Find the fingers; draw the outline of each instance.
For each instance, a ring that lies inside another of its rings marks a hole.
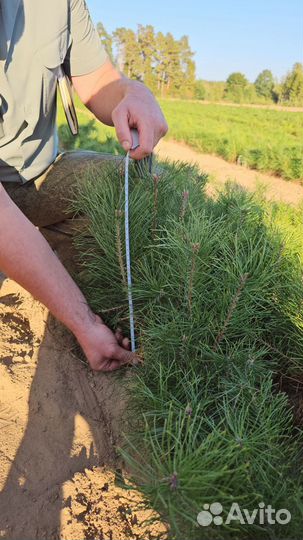
[[[123,347],[128,350],[130,349],[130,342],[128,338],[127,337],[123,337],[122,330],[119,328],[118,327],[115,333],[115,336],[119,345]]]
[[[129,339],[123,336],[121,328],[118,328],[114,334],[101,320],[94,321],[97,323],[92,326],[92,334],[90,335],[85,334],[86,342],[79,341],[91,367],[95,371],[102,371],[106,372],[118,369],[124,365],[137,365],[141,360],[138,355],[130,352],[130,346]]]
[[[117,346],[117,347],[114,353],[114,358],[120,362],[120,365],[124,365],[126,364],[133,365],[137,365],[142,362],[141,358],[135,353],[132,352],[123,348],[124,347]]]
[[[106,358],[95,363],[90,362],[90,366],[94,371],[109,372],[117,370],[127,365],[132,366],[136,366],[144,361],[136,354],[129,351],[117,345],[113,350],[111,357]]]
[[[117,370],[126,365],[135,366],[142,362],[141,358],[137,355],[120,347],[118,347],[115,352],[115,359],[108,359],[99,366],[98,371],[109,372]]]
[[[121,345],[123,338],[123,336],[121,328],[117,328],[115,332],[115,335],[117,342]]]
[[[154,135],[154,131],[150,125],[145,124],[138,126],[139,140],[139,147],[132,151],[130,151],[130,156],[131,158],[139,160],[151,154],[155,145]]]
[[[116,131],[117,136],[119,141],[121,145],[125,151],[129,151],[132,145],[132,138],[129,125],[128,112],[126,107],[117,106],[112,113],[112,118]]]
[[[167,133],[168,127],[164,117],[152,119],[149,121],[141,122],[137,127],[139,134],[139,147],[132,151],[130,151],[130,158],[137,160],[143,159],[152,153],[154,148],[162,137]]]
[[[143,362],[142,360],[137,354],[117,345],[113,353],[112,359],[109,360],[110,364],[110,371],[115,370],[127,365],[131,366],[135,366]]]
[[[122,344],[122,345],[124,348],[125,349],[129,350],[130,348],[130,342],[128,338],[126,336],[124,339],[123,337]]]
[[[121,328],[117,328],[115,332],[115,337],[117,341],[117,345],[112,347],[112,349],[110,352],[110,357],[103,361],[99,366],[98,370],[106,372],[114,371],[126,365],[134,366],[142,363],[142,359],[136,354],[130,351],[130,342],[128,338],[123,336]]]
[[[160,108],[153,99],[146,102],[142,101],[142,103],[139,98],[134,101],[125,99],[125,103],[121,103],[116,107],[112,113],[112,118],[116,131],[118,139],[125,151],[129,151],[132,159],[139,160],[151,154],[158,141],[168,132],[168,126]],[[133,141],[131,132],[131,128],[137,128],[139,135],[139,147],[130,151]]]

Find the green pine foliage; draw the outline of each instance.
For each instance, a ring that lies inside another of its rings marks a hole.
[[[231,185],[213,201],[204,194],[206,177],[186,164],[164,165],[161,176],[149,174],[133,166],[131,170],[130,223],[134,297],[137,344],[145,363],[134,370],[126,382],[130,397],[127,422],[125,422],[126,441],[121,453],[130,466],[135,480],[148,500],[169,523],[171,538],[193,539],[300,538],[303,513],[302,500],[302,434],[295,425],[290,401],[278,384],[285,377],[300,377],[303,367],[302,267],[297,252],[273,223],[271,218],[254,197]],[[109,166],[103,171],[92,171],[89,179],[79,187],[73,206],[75,213],[87,215],[76,239],[82,269],[79,278],[91,306],[114,328],[119,324],[128,333],[128,313],[124,237],[124,178],[122,161],[119,166]],[[292,519],[289,525],[246,525],[235,521],[230,525],[199,527],[196,518],[204,503],[220,502],[226,511],[234,501],[251,511],[261,502],[292,511]]]

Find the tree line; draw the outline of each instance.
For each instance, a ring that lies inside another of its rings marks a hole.
[[[120,70],[124,72],[128,77],[144,82],[153,92],[162,97],[168,96],[172,97],[191,98],[202,100],[218,101],[223,100],[235,102],[258,103],[267,102],[303,105],[303,65],[297,62],[281,81],[277,80],[269,69],[265,69],[259,74],[254,83],[250,83],[245,75],[240,72],[231,73],[226,81],[215,82],[196,79],[196,66],[194,58],[194,53],[191,49],[188,36],[184,35],[180,39],[176,39],[171,33],[156,32],[152,25],[143,25],[139,24],[136,31],[123,27],[117,28],[112,34],[108,33],[102,23],[98,23],[97,28],[101,40],[110,57]]]
[[[281,82],[277,81],[269,69],[263,70],[257,77],[254,83],[250,83],[244,74],[240,72],[235,72],[231,73],[225,82],[213,82],[200,80],[196,81],[195,92],[196,99],[215,101],[225,100],[238,103],[276,103],[303,106],[303,65],[297,62],[282,80]]]
[[[121,71],[130,78],[142,81],[155,93],[163,97],[169,95],[187,97],[193,97],[195,93],[196,76],[195,69],[194,54],[190,46],[188,36],[183,36],[179,39],[175,39],[171,33],[156,32],[152,25],[138,25],[137,31],[123,27],[117,28],[111,35],[106,31],[102,23],[98,23],[97,28],[100,38],[109,55]]]

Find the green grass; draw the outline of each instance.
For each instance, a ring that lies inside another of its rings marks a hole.
[[[215,105],[204,105],[182,101],[161,100],[161,104],[169,125],[169,137],[179,141],[183,141],[199,151],[218,155],[231,162],[239,162],[257,170],[271,172],[288,179],[303,179],[303,118],[301,113],[297,113],[249,108],[239,108]]]

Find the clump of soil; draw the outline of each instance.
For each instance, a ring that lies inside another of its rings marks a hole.
[[[128,485],[127,480],[119,486],[115,473],[105,468],[96,467],[86,470],[82,473],[76,473],[72,479],[63,485],[64,507],[61,516],[64,533],[62,537],[67,540],[71,538],[84,538],[88,540],[102,539],[140,539],[144,540],[164,537],[166,531],[164,525],[147,523],[152,516],[152,511],[142,508],[142,499],[138,492],[127,489]]]

